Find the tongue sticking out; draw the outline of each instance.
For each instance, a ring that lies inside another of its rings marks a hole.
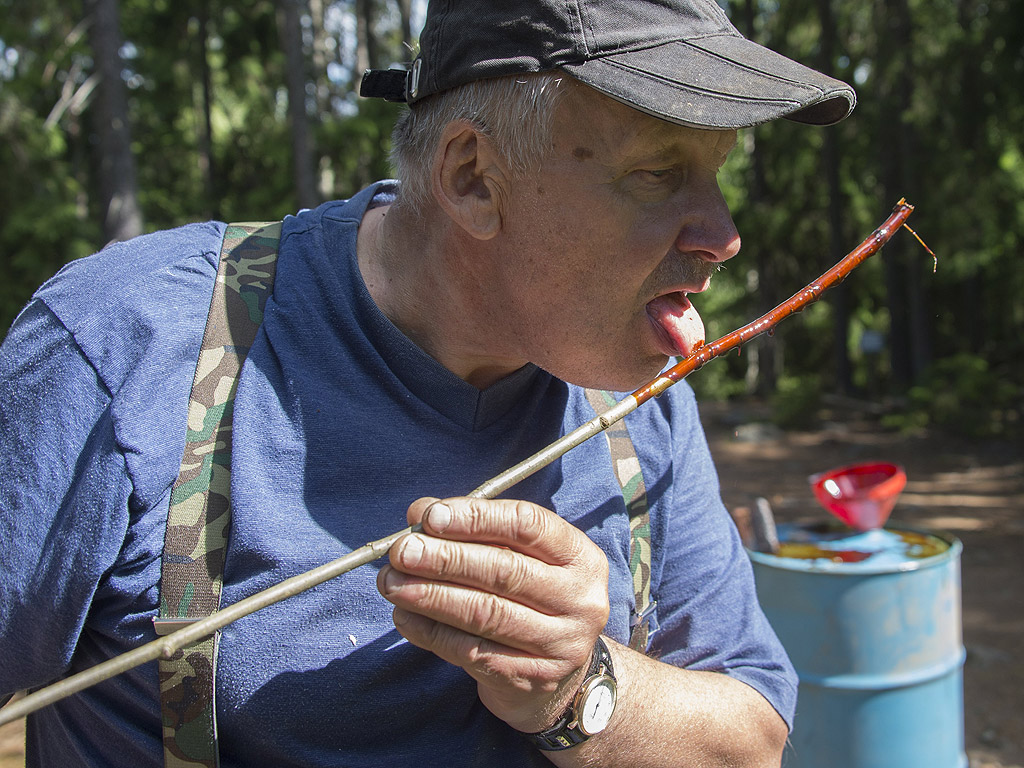
[[[657,298],[648,303],[646,308],[649,317],[658,330],[662,343],[662,351],[671,356],[687,356],[704,343],[705,331],[703,323],[697,311],[693,306],[686,295],[681,292],[675,292]]]

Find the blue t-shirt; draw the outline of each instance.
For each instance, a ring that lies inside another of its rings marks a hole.
[[[161,557],[170,489],[178,473],[185,440],[186,409],[224,228],[212,222],[144,236],[68,265],[41,289],[17,319],[0,352],[0,693],[38,686],[154,639]],[[240,378],[233,420],[232,519],[222,604],[227,605],[404,527],[407,504],[421,496],[462,495],[594,416],[582,390],[529,365],[482,392],[458,378],[414,345],[375,307],[354,258],[358,224],[369,205],[388,203],[395,189],[387,182],[285,220],[273,296]],[[461,670],[404,641],[392,626],[391,608],[374,586],[379,561],[240,620],[222,631],[217,674],[217,704],[222,766],[541,766],[549,761],[479,703],[474,682]],[[651,637],[650,651],[668,664],[726,673],[756,688],[791,723],[796,693],[796,676],[756,602],[750,567],[722,503],[691,390],[682,383],[627,418],[646,482],[653,540],[652,587],[660,630]],[[162,760],[157,672],[152,662],[29,716],[28,766],[158,766]],[[634,598],[630,574],[628,520],[604,437],[587,442],[504,494],[541,503],[584,530],[606,553],[610,564],[608,636],[626,643]]]

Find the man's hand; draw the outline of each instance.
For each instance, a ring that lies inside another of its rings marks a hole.
[[[535,733],[554,724],[583,680],[596,639],[606,624],[609,612],[607,589],[608,565],[604,553],[579,530],[543,507],[521,501],[456,498],[441,501],[427,497],[414,502],[407,512],[410,525],[422,522],[423,532],[402,537],[390,550],[390,564],[382,567],[377,584],[384,597],[395,605],[394,620],[398,631],[411,642],[466,670],[477,682],[480,699],[491,712],[518,730]]]

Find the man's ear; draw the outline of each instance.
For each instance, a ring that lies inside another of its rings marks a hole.
[[[452,121],[444,129],[435,155],[433,177],[433,193],[438,203],[459,227],[475,238],[485,240],[493,238],[500,231],[502,220],[501,205],[505,195],[507,176],[503,162],[490,140],[467,121]]]

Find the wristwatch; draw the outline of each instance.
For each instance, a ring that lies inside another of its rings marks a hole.
[[[614,712],[617,690],[610,653],[602,638],[598,636],[586,678],[565,712],[555,725],[543,732],[524,734],[538,749],[549,751],[563,750],[581,743],[606,728]]]

